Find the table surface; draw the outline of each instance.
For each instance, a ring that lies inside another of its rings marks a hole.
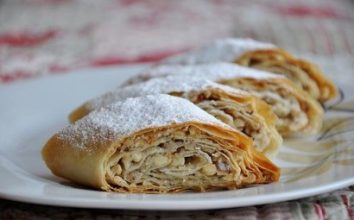
[[[99,67],[111,65],[157,61],[168,56],[194,48],[218,38],[227,37],[247,37],[274,43],[299,56],[320,61],[321,67],[328,71],[330,77],[334,78],[340,71],[345,72],[340,80],[346,81],[345,74],[354,74],[354,1],[348,0],[303,0],[299,1],[281,0],[266,1],[256,0],[251,1],[233,0],[188,1],[142,0],[89,1],[71,0],[33,0],[21,1],[1,0],[0,5],[0,84],[8,84],[16,81],[66,72],[73,69]],[[354,219],[354,186],[338,191],[304,199],[260,206],[201,212],[137,212],[118,210],[96,210],[52,207],[29,204],[4,200],[0,200],[0,219],[181,219]]]

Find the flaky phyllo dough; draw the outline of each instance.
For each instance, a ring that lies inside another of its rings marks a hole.
[[[148,80],[152,78],[162,78],[173,75],[177,75],[187,77],[197,77],[213,81],[236,88],[242,89],[261,99],[271,106],[272,110],[277,117],[276,122],[276,129],[284,136],[303,134],[312,134],[318,132],[322,125],[323,111],[320,104],[286,78],[282,76],[244,67],[230,63],[213,63],[211,64],[187,65],[163,65],[152,68],[128,80],[125,84],[133,84]]]
[[[276,117],[269,106],[258,98],[244,91],[225,86],[206,80],[200,78],[172,76],[165,78],[157,78],[122,88],[118,88],[86,102],[71,113],[69,117],[70,121],[73,122],[83,117],[93,110],[97,109],[117,101],[121,101],[130,97],[135,97],[156,94],[168,94],[181,97],[189,100],[210,114],[253,139],[256,149],[260,152],[264,153],[268,156],[274,156],[277,152],[282,140],[275,127]]]
[[[236,39],[228,38],[215,41],[199,49],[183,54],[172,57],[162,61],[163,63],[174,64],[196,64],[216,62],[233,62],[242,65],[275,73],[284,75],[314,98],[321,102],[323,102],[335,98],[337,94],[336,88],[333,82],[326,77],[316,65],[308,61],[297,58],[282,49],[278,48],[274,45],[249,39]]]
[[[54,174],[80,184],[108,191],[127,192],[159,193],[193,191],[205,191],[221,189],[234,189],[254,184],[270,183],[279,180],[279,169],[263,155],[254,150],[252,140],[240,132],[226,125],[185,99],[166,95],[154,95],[127,99],[121,102],[117,102],[93,112],[57,133],[47,142],[42,151],[43,157],[47,165]]]

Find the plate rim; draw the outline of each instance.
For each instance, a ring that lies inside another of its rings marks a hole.
[[[71,199],[53,198],[44,197],[39,195],[33,196],[20,195],[12,194],[0,191],[0,198],[15,201],[41,205],[61,207],[83,208],[102,209],[137,210],[158,211],[156,210],[167,211],[177,211],[208,210],[232,208],[270,204],[305,198],[318,195],[323,193],[327,193],[350,186],[354,184],[354,177],[334,183],[323,185],[319,187],[312,187],[295,191],[276,193],[272,193],[264,195],[254,195],[248,196],[252,199],[247,199],[237,198],[238,202],[235,202],[234,198],[227,198],[209,201],[201,199],[197,201],[193,200],[192,201],[184,200],[180,202],[184,204],[182,208],[179,203],[177,206],[174,201],[158,200],[128,200],[124,201],[120,199],[115,201],[111,200],[84,199],[75,201]],[[97,191],[97,193],[110,193],[108,192],[103,192]]]

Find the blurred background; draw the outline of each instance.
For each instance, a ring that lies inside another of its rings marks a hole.
[[[218,38],[227,37],[247,37],[274,43],[296,54],[316,60],[324,65],[333,65],[353,72],[354,66],[353,54],[354,48],[354,2],[349,0],[303,0],[299,1],[283,0],[255,0],[251,1],[235,0],[180,0],[176,1],[155,0],[0,0],[0,84],[51,73],[61,73],[72,69],[155,61],[180,52],[194,48]]]

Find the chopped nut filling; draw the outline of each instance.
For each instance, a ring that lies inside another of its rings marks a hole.
[[[141,139],[137,137],[133,140],[128,140],[129,146],[124,143],[125,148],[113,155],[108,164],[110,168],[107,174],[108,180],[113,186],[130,188],[136,186],[143,186],[153,190],[163,191],[165,187],[169,189],[176,187],[176,190],[181,187],[189,188],[193,186],[207,187],[208,186],[225,187],[225,180],[227,185],[235,185],[236,179],[248,180],[254,178],[247,167],[250,166],[249,162],[245,161],[242,150],[235,152],[220,147],[218,143],[212,141],[208,134],[202,132],[193,127],[188,127],[177,131],[169,130],[162,135],[153,137],[150,143],[137,147],[137,143],[141,143]],[[258,169],[255,166],[251,169]],[[183,140],[181,137],[183,133]]]
[[[277,130],[281,133],[286,133],[291,132],[298,131],[307,126],[309,122],[308,116],[307,116],[298,100],[291,94],[290,94],[284,89],[275,84],[274,85],[270,83],[265,87],[258,85],[250,80],[245,79],[241,79],[238,81],[230,81],[224,83],[231,86],[243,89],[260,98],[268,104],[270,105],[274,113],[277,115],[278,119],[276,123]]]

